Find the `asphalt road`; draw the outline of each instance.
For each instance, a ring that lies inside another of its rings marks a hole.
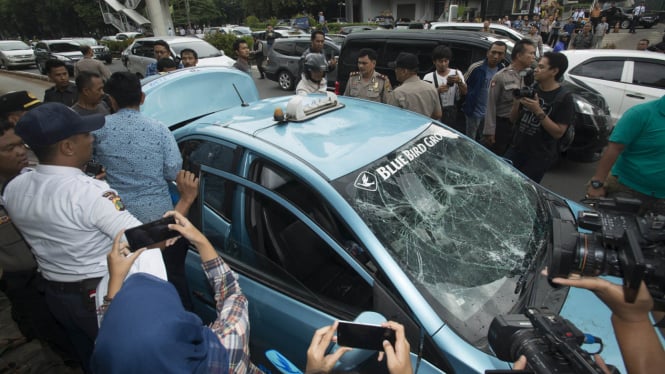
[[[587,180],[593,175],[596,163],[577,163],[563,160],[546,174],[541,184],[552,191],[570,199],[578,201],[583,197]],[[40,76],[39,72],[35,69],[27,69],[16,72],[10,72],[0,71],[0,94],[17,90],[27,90],[42,99],[44,91],[52,85],[47,81],[34,79],[35,75]],[[261,98],[267,98],[292,94],[292,92],[287,92],[280,89],[276,82],[265,79],[258,79],[258,71],[253,71],[254,78]],[[107,65],[112,72],[126,70],[119,60],[114,60],[112,64]],[[26,78],[29,74],[34,78]]]

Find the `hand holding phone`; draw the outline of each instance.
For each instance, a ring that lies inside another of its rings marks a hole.
[[[383,351],[383,341],[388,340],[394,347],[395,343],[395,332],[392,328],[382,326],[340,321],[337,327],[337,344],[341,346],[373,350],[379,351]]]
[[[168,229],[168,224],[175,224],[175,219],[172,215],[149,223],[126,230],[125,234],[131,250],[133,252],[141,248],[178,236],[179,232]]]

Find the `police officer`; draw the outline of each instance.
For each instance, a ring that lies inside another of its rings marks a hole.
[[[37,269],[37,264],[31,252],[29,247],[12,221],[5,208],[0,200],[0,267],[2,271],[0,275],[0,290],[7,296],[11,303],[11,314],[23,336],[29,339],[37,338],[46,343],[66,360],[74,360],[74,353],[64,331],[57,323],[49,311],[43,295],[43,280]],[[0,123],[0,188],[4,188],[5,184],[20,173],[28,164],[28,152],[21,139],[14,131],[14,124],[4,118]]]
[[[493,78],[490,84],[489,94],[483,133],[483,141],[488,148],[501,157],[505,153],[512,139],[512,124],[510,120],[510,116],[514,99],[513,91],[522,87],[523,80],[519,73],[530,68],[535,60],[535,54],[536,48],[532,41],[527,39],[523,39],[516,43],[512,51],[511,57],[512,61],[510,65],[497,73]]]
[[[366,99],[372,101],[386,103],[387,98],[387,94],[391,92],[392,88],[388,77],[375,71],[376,61],[377,57],[376,52],[372,49],[364,48],[359,51],[357,64],[359,71],[351,73],[345,90],[343,95]]]
[[[92,156],[93,132],[104,125],[104,115],[81,116],[61,103],[46,103],[26,113],[16,125],[15,132],[36,154],[40,162],[34,171],[26,172],[14,178],[6,185],[2,198],[12,220],[30,246],[45,280],[45,298],[49,309],[57,321],[61,323],[73,345],[85,371],[89,372],[89,361],[97,331],[97,319],[95,307],[95,291],[101,277],[107,273],[106,255],[112,245],[112,240],[118,231],[142,224],[125,209],[121,200],[107,183],[87,176],[82,169]]]
[[[429,83],[422,81],[417,74],[419,63],[418,58],[414,54],[401,52],[393,63],[395,71],[396,79],[402,84],[388,95],[387,103],[401,108],[416,112],[436,120],[440,119],[442,114],[437,89]]]
[[[1,96],[0,97],[0,119],[7,119],[11,124],[15,124],[22,115],[30,109],[38,106],[41,102],[31,93],[27,91],[14,91]]]

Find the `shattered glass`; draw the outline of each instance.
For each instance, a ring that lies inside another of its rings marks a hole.
[[[418,287],[446,323],[468,341],[482,349],[486,349],[487,330],[494,316],[511,312],[520,295],[516,293],[517,282],[524,273],[533,270],[530,265],[549,238],[549,215],[540,203],[539,192],[531,182],[514,171],[508,164],[473,142],[439,126],[433,126],[404,146],[369,165],[337,180],[334,184]]]

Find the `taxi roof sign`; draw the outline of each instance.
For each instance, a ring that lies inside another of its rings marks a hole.
[[[325,97],[322,98],[318,95],[307,96],[309,95],[296,95],[288,102],[286,110],[286,120],[297,122],[305,121],[331,111],[339,109],[345,106],[339,102],[335,93],[327,92]]]

